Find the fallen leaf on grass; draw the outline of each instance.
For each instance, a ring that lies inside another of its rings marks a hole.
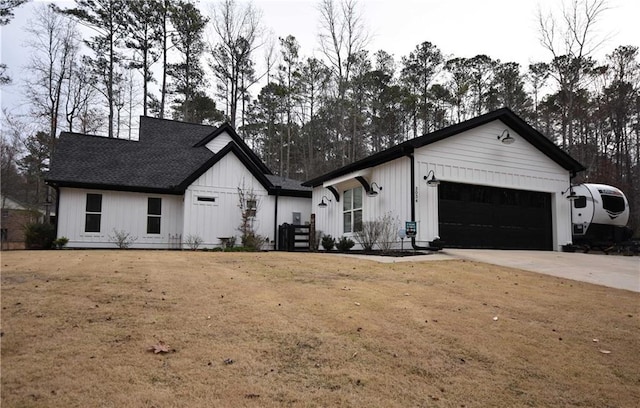
[[[173,351],[169,346],[162,341],[160,341],[156,344],[151,346],[146,350],[154,352],[154,354],[164,353],[168,353],[172,351]]]

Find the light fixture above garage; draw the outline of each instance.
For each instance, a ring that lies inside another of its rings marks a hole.
[[[509,145],[516,141],[515,140],[512,136],[511,138],[509,131],[506,129],[502,131],[502,133],[496,138],[499,140],[504,144]]]
[[[325,199],[329,202],[331,202],[331,199],[330,199],[325,196],[323,196],[320,203],[319,202],[318,207],[324,208],[328,205],[326,201],[325,203]]]
[[[376,182],[372,182],[370,187],[368,191],[366,192],[367,196],[372,197],[376,197],[382,189],[381,185],[380,187]],[[378,191],[377,192],[375,188],[377,188]]]
[[[440,184],[440,180],[437,179],[433,170],[430,170],[428,174],[425,177],[424,175],[424,180],[426,180],[429,187],[436,187]],[[429,175],[431,175],[431,177],[429,180]]]
[[[562,196],[563,195],[569,191],[569,193],[566,197],[566,199],[570,201],[574,201],[578,199],[579,198],[578,195],[576,195],[572,187],[573,186],[571,186],[566,189],[566,190],[562,192]]]

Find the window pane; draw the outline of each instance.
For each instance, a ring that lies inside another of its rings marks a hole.
[[[344,193],[343,206],[343,210],[347,211],[348,210],[352,209],[352,195],[353,191],[351,190],[346,190]]]
[[[579,208],[585,208],[586,206],[586,196],[578,196],[578,198],[574,200],[574,208],[578,209]]]
[[[97,212],[97,213],[101,212],[101,208],[102,194],[87,194],[86,199],[86,212]]]
[[[148,198],[148,214],[151,215],[161,215],[161,198]]]
[[[353,208],[356,209],[362,208],[362,195],[363,189],[362,187],[358,187],[354,189],[353,190]]]
[[[86,214],[85,223],[85,232],[100,232],[101,214]]]
[[[353,232],[358,232],[362,231],[362,210],[357,210],[353,212],[354,222],[354,228]]]
[[[147,233],[150,234],[160,234],[161,217],[152,216],[148,216],[147,221]]]
[[[610,211],[614,213],[623,212],[625,208],[625,204],[623,198],[619,196],[615,196],[607,195],[602,194],[603,208]]]
[[[344,232],[347,233],[352,232],[351,219],[351,212],[345,212],[343,217],[344,227]]]

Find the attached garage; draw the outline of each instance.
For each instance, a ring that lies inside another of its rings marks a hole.
[[[546,137],[507,108],[503,108],[402,143],[304,183],[312,189],[316,229],[326,235],[356,237],[345,220],[344,201],[353,194],[354,187],[362,186],[360,215],[363,223],[391,217],[403,226],[409,220],[416,229],[410,243],[413,249],[432,249],[444,242],[444,247],[543,250],[560,251],[571,239],[571,207],[566,195],[572,180],[584,167],[560,149]]]
[[[553,243],[551,197],[548,193],[457,183],[443,182],[438,186],[439,232],[447,247],[466,248],[547,250],[551,250]]]

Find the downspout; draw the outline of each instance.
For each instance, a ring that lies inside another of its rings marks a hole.
[[[277,185],[275,187],[275,199],[274,220],[274,250],[278,250],[278,235],[277,237],[278,229],[278,207],[279,197],[281,189],[281,186]]]
[[[54,231],[56,239],[59,238],[58,235],[58,226],[60,215],[59,211],[60,195],[60,190],[58,186],[56,184],[55,188],[56,194],[56,211],[55,209],[56,215],[56,219],[54,229]]]
[[[411,201],[411,221],[416,221],[415,216],[416,210],[415,206],[416,200],[416,194],[415,171],[415,160],[413,152],[412,152],[407,155],[410,160],[410,167],[411,189],[410,197]],[[412,236],[411,241],[412,248],[415,250],[424,250],[437,251],[443,248],[436,247],[426,246],[421,246],[416,244],[416,238]]]

